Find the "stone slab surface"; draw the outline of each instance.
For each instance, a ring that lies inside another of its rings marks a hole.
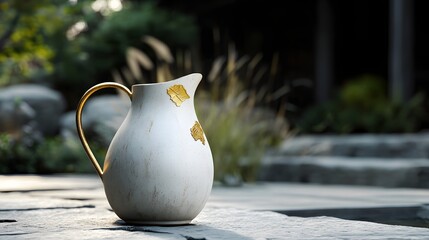
[[[386,188],[367,186],[325,185],[310,184],[290,183],[278,183],[266,182],[268,183],[251,184],[236,188],[214,187],[211,196],[207,205],[215,207],[230,207],[254,210],[285,210],[318,209],[347,208],[394,207],[416,206],[420,205],[429,204],[429,191],[425,189],[395,188]]]
[[[306,183],[361,185],[388,187],[429,188],[429,132],[421,133],[399,134],[358,134],[336,135],[300,135],[285,139],[279,147],[271,150],[264,156],[258,180],[265,181],[299,182]]]
[[[263,160],[259,175],[259,179],[265,181],[304,182],[327,184],[369,185],[368,186],[396,187],[429,188],[429,159],[375,158],[369,158],[334,156],[266,156]]]
[[[344,207],[375,206],[393,205],[398,206],[415,205],[427,203],[429,199],[429,193],[421,189],[392,189],[340,186],[327,186],[295,184],[275,184],[269,183],[251,184],[236,188],[214,186],[211,198],[202,212],[190,225],[172,227],[140,226],[127,225],[112,212],[105,198],[101,182],[97,176],[79,176],[71,175],[42,177],[44,176],[0,176],[0,239],[429,239],[429,228],[424,228],[389,225],[360,221],[345,220],[332,217],[292,217],[270,211],[271,210],[290,209],[328,208],[340,205]]]
[[[31,211],[22,211],[18,212],[10,211],[2,212],[2,230],[0,234],[0,239],[426,239],[429,235],[429,229],[387,225],[365,222],[345,220],[329,217],[322,217],[306,218],[292,217],[272,212],[221,208],[223,209],[207,208],[189,225],[176,227],[137,226],[127,225],[118,219],[115,214],[103,207],[95,207],[67,209],[43,209]]]
[[[336,135],[308,135],[296,136],[285,140],[275,153],[285,156],[316,156],[341,156],[364,157],[397,158],[429,158],[429,133],[394,134],[358,134]]]

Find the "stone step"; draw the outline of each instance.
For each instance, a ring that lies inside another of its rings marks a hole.
[[[340,156],[363,157],[401,158],[429,158],[429,133],[419,133],[417,134],[373,134],[339,135],[306,135],[293,137],[286,139],[276,151],[276,154],[291,156],[309,155],[314,156]]]
[[[390,158],[367,158],[328,156],[274,156],[270,155],[265,157],[262,162],[258,178],[261,181],[292,182],[348,185],[365,185],[387,187],[396,187],[425,188],[429,187],[429,159],[401,158],[392,159]]]

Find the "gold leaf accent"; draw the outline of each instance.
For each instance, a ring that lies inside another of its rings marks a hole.
[[[191,98],[190,97],[187,93],[185,87],[184,89],[183,85],[174,85],[167,89],[167,93],[170,97],[171,101],[173,101],[176,105],[178,107],[187,99]]]
[[[203,130],[201,126],[198,122],[199,121],[195,121],[195,123],[191,129],[191,134],[195,141],[199,140],[201,141],[203,145],[205,145],[205,141],[204,134]]]

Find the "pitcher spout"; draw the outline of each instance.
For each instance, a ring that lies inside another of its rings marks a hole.
[[[187,75],[186,75],[177,79],[176,80],[176,81],[181,82],[185,85],[187,86],[187,90],[189,95],[193,97],[198,86],[202,79],[202,74],[198,73],[192,73]]]

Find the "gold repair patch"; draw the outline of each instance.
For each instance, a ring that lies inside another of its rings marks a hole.
[[[204,134],[203,130],[201,126],[198,122],[199,121],[195,121],[195,123],[191,129],[191,134],[195,141],[199,140],[201,141],[203,145],[205,145],[205,141]]]
[[[185,87],[184,89],[183,85],[174,85],[167,89],[167,93],[170,97],[171,101],[172,101],[177,105],[175,106],[180,107],[182,103],[186,100],[190,98],[190,97],[187,93]]]

